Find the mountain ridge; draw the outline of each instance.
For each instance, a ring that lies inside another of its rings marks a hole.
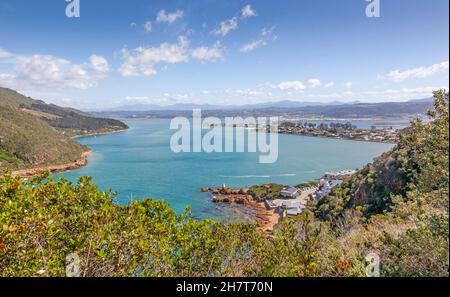
[[[184,103],[177,103],[169,105],[147,104],[144,103],[140,104],[132,104],[124,105],[102,110],[91,110],[97,112],[133,111],[180,111],[191,110],[195,108],[206,110],[245,110],[254,109],[277,108],[300,108],[312,106],[325,106],[346,105],[369,104],[398,103],[421,103],[425,102],[430,103],[434,100],[431,98],[423,98],[421,99],[415,99],[399,102],[365,102],[358,100],[347,102],[336,101],[326,102],[298,101],[290,100],[272,101],[260,103],[239,105],[222,105],[206,104]]]

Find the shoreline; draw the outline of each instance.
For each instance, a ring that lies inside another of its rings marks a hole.
[[[73,162],[57,165],[53,165],[42,167],[18,170],[12,172],[12,176],[17,176],[23,178],[28,178],[32,177],[49,172],[52,173],[58,173],[78,169],[87,165],[88,161],[88,157],[94,152],[91,149],[82,153],[79,159]]]
[[[219,203],[231,205],[238,205],[244,207],[252,208],[251,220],[258,225],[258,229],[264,233],[271,233],[276,225],[281,221],[281,215],[274,209],[267,209],[264,202],[256,201],[253,196],[248,194],[248,189],[214,188],[201,188],[200,192],[209,192],[211,195],[211,201],[215,203]]]
[[[396,145],[397,143],[398,142],[383,141],[359,139],[355,139],[344,137],[335,137],[320,135],[304,134],[296,133],[278,132],[279,134],[286,135],[301,136],[314,138],[333,139],[337,140],[356,141],[360,142],[379,143]]]
[[[39,167],[12,171],[12,176],[18,176],[21,178],[28,178],[32,177],[49,172],[52,173],[60,173],[78,169],[87,165],[88,163],[88,157],[95,152],[89,148],[89,150],[82,153],[79,159],[73,162],[57,165],[51,165],[43,167]],[[69,137],[73,140],[79,138],[100,135],[107,135],[127,131],[128,129],[119,130],[104,132],[91,133],[84,135],[80,135]]]
[[[130,129],[128,127],[127,129],[123,129],[111,131],[99,132],[90,133],[81,135],[78,135],[70,137],[73,140],[80,138],[87,137],[103,135],[108,135],[117,133],[124,132]]]

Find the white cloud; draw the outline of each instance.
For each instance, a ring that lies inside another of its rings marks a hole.
[[[5,50],[1,48],[0,49],[0,62],[7,63],[12,63],[20,56],[15,54],[14,54]]]
[[[165,97],[168,99],[172,100],[170,101],[183,102],[188,102],[188,100],[193,99],[191,98],[193,97],[188,94],[177,94],[165,93],[164,96]]]
[[[213,30],[209,33],[211,34],[224,37],[224,36],[228,35],[231,31],[236,30],[238,27],[238,22],[239,24],[238,18],[239,16],[235,16],[230,19],[220,22],[220,24]],[[251,17],[256,16],[256,12],[254,10],[250,5],[246,5],[240,12],[240,16],[241,19],[245,19]]]
[[[334,82],[330,82],[326,84],[325,83],[324,88],[330,88],[334,86],[336,84]]]
[[[254,41],[243,45],[240,50],[243,53],[247,53],[252,51],[260,47],[268,45],[266,44],[268,43],[264,40],[260,39],[261,40]]]
[[[392,81],[401,81],[412,78],[425,78],[433,75],[439,73],[447,72],[448,75],[449,67],[449,61],[446,61],[426,67],[420,67],[406,70],[402,71],[398,70],[394,70],[390,72],[385,76]]]
[[[122,49],[122,55],[123,63],[119,69],[119,73],[123,76],[129,77],[132,76],[152,76],[157,74],[157,65],[162,64],[174,64],[187,62],[192,59],[204,62],[208,62],[220,60],[224,59],[221,46],[219,42],[210,47],[204,46],[192,49],[189,45],[189,41],[185,36],[180,36],[177,43],[172,44],[168,43],[163,43],[156,47],[139,47],[132,50]],[[165,69],[167,65],[162,65],[161,69]]]
[[[244,19],[249,17],[253,17],[257,15],[255,10],[250,6],[252,5],[246,5],[241,11],[241,18]]]
[[[272,38],[272,34],[275,28],[275,26],[274,26],[270,28],[263,28],[260,33],[261,38],[260,38],[256,40],[245,44],[240,48],[240,52],[244,53],[248,53],[260,47],[263,47],[269,44],[269,41],[273,41],[276,40],[276,36]]]
[[[105,73],[109,71],[109,66],[108,62],[104,57],[100,56],[95,55],[95,54],[90,56],[90,63],[95,71],[99,73]]]
[[[203,62],[208,61],[214,61],[221,60],[224,58],[220,44],[218,42],[211,47],[209,47],[205,46],[193,49],[192,52],[192,58]]]
[[[184,13],[182,10],[178,10],[172,13],[166,13],[165,10],[162,10],[158,12],[156,20],[157,23],[167,23],[171,24],[175,22],[178,19],[183,17]]]
[[[277,27],[273,26],[269,28],[266,28],[266,27],[261,30],[260,35],[264,37],[267,36],[271,35],[275,29]]]
[[[301,91],[307,88],[305,86],[302,82],[298,81],[285,81],[287,82],[282,82],[274,86],[273,87],[283,91],[291,90],[296,91]]]
[[[178,43],[173,44],[167,43],[163,43],[158,47],[139,47],[130,51],[126,49],[122,49],[122,58],[124,62],[118,71],[124,76],[151,76],[157,73],[155,66],[160,63],[172,64],[186,62],[189,60],[188,49],[188,45],[189,41],[185,37],[181,36],[178,39]]]
[[[236,17],[232,17],[234,18],[224,21],[221,22],[218,28],[217,28],[210,32],[215,35],[219,35],[223,37],[233,30],[236,30],[238,27],[238,21]]]
[[[345,83],[344,82],[344,87],[349,89],[352,88],[353,84],[353,83],[349,81]]]
[[[8,73],[0,73],[0,83],[13,88],[28,89],[37,89],[41,90],[50,89],[64,89],[68,88],[81,89],[86,89],[96,86],[98,82],[104,78],[109,71],[109,65],[107,60],[103,57],[96,55],[91,55],[88,62],[81,64],[76,64],[64,59],[48,55],[44,55],[38,54],[30,56],[19,55],[5,51],[0,49],[0,63],[5,64],[11,64],[12,66]]]
[[[308,94],[306,98],[347,101],[358,100],[365,102],[372,102],[395,101],[401,101],[431,97],[434,90],[441,89],[448,89],[448,86],[430,86],[426,87],[410,88],[393,89],[379,90],[373,91],[351,92],[348,91],[340,93],[316,94]]]
[[[171,104],[170,100],[166,98],[162,97],[163,98],[153,98],[146,96],[127,96],[123,99],[118,101],[117,100],[115,106],[128,105],[151,104],[153,104],[163,106]]]
[[[152,23],[151,21],[147,21],[144,25],[144,28],[146,32],[150,33],[152,30]]]
[[[318,79],[310,79],[309,81],[308,79],[308,84],[311,88],[315,88],[321,86],[322,84],[320,80]]]
[[[249,97],[265,97],[269,95],[262,91],[254,90],[250,89],[244,90],[242,90],[239,89],[235,91],[236,94],[240,96]]]

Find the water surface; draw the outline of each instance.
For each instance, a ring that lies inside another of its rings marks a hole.
[[[390,149],[392,145],[386,144],[310,137],[291,135],[279,135],[279,158],[275,164],[259,164],[257,153],[188,153],[174,154],[170,148],[170,139],[174,131],[169,129],[169,119],[146,119],[144,120],[126,120],[131,129],[124,132],[106,135],[79,138],[78,141],[92,148],[95,152],[89,158],[88,166],[72,171],[56,175],[74,181],[80,176],[92,176],[95,183],[103,190],[111,188],[118,193],[119,203],[125,204],[134,199],[140,199],[148,197],[165,199],[176,211],[181,212],[187,205],[191,206],[195,214],[200,218],[221,216],[221,212],[209,200],[209,194],[199,192],[200,187],[219,186],[225,184],[234,187],[242,187],[256,184],[272,182],[291,185],[319,178],[327,171],[360,168],[382,153]]]

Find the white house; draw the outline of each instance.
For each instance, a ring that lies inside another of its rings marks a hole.
[[[280,192],[280,196],[283,198],[290,199],[294,199],[300,196],[301,192],[298,188],[291,187],[293,188],[285,188]]]

